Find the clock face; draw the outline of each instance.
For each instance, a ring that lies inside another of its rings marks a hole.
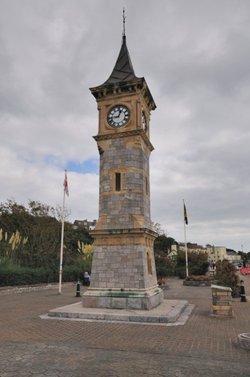
[[[108,112],[107,119],[109,125],[114,128],[117,128],[125,126],[128,122],[130,117],[130,113],[129,109],[126,106],[122,105],[119,105],[115,106]]]
[[[142,127],[145,132],[147,129],[147,121],[146,116],[144,111],[142,111]]]

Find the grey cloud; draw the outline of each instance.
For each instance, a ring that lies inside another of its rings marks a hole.
[[[186,200],[190,218],[188,232],[190,241],[217,244],[238,248],[243,244],[250,249],[249,220],[249,134],[250,112],[249,108],[250,4],[246,1],[216,0],[157,0],[157,6],[150,0],[125,1],[107,0],[86,0],[24,1],[13,0],[0,2],[0,66],[1,72],[0,99],[1,145],[0,178],[4,184],[0,199],[4,201],[9,194],[22,201],[32,198],[54,204],[60,204],[61,172],[68,160],[81,161],[99,157],[93,137],[97,132],[98,115],[95,101],[89,91],[89,87],[99,85],[107,79],[113,69],[120,47],[122,32],[122,7],[126,8],[126,30],[128,47],[136,74],[145,77],[158,107],[151,117],[151,138],[156,150],[152,153],[151,168],[152,216],[154,221],[159,222],[179,241],[183,240],[182,197]],[[70,195],[72,218],[97,217],[98,192],[98,177],[94,173],[89,175],[69,172],[72,188]],[[48,182],[49,186],[44,188],[34,182]],[[16,165],[20,174],[12,175]]]

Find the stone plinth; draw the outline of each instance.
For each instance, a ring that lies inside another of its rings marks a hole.
[[[153,244],[156,234],[152,229],[142,228],[128,229],[97,229],[91,233],[95,239],[94,243],[95,247],[92,264],[91,275],[91,285],[82,297],[83,307],[96,308],[127,309],[132,309],[149,310],[159,305],[163,300],[163,291],[158,287],[153,249]]]
[[[117,290],[137,291],[142,289],[147,290],[157,286],[157,281],[153,245],[156,237],[156,233],[149,229],[145,228],[133,228],[131,229],[116,229],[102,230],[100,229],[90,232],[94,239],[94,252],[91,271],[91,288],[99,290]]]
[[[81,302],[76,303],[62,307],[57,308],[49,311],[48,315],[40,316],[44,319],[51,318],[56,318],[61,319],[61,318],[73,320],[101,321],[127,323],[159,324],[174,325],[184,325],[193,309],[194,305],[189,305],[186,300],[164,300],[161,304],[151,310],[112,309],[100,308],[84,308]]]
[[[227,317],[233,317],[232,302],[232,289],[229,287],[220,286],[216,285],[211,285],[212,293],[212,316],[220,318]]]
[[[150,310],[158,306],[162,302],[164,298],[163,291],[157,286],[146,290],[135,290],[113,289],[106,290],[94,289],[88,289],[82,297],[82,301],[83,307],[90,308],[98,308],[121,309],[129,309],[146,310]]]

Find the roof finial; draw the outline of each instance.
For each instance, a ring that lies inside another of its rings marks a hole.
[[[125,31],[125,18],[126,20],[125,12],[125,8],[123,8],[123,35],[121,36],[125,37],[126,36]]]

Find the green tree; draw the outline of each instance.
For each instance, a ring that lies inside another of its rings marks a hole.
[[[250,252],[247,253],[240,251],[238,253],[241,257],[243,264],[244,268],[250,261]]]
[[[156,267],[157,276],[160,277],[173,276],[175,273],[175,260],[167,255],[171,252],[171,248],[176,242],[172,237],[168,237],[164,234],[160,234],[155,240],[154,245],[154,251]]]
[[[53,271],[57,271],[59,263],[61,234],[61,222],[54,216],[59,214],[54,208],[40,202],[30,201],[28,209],[14,201],[9,200],[5,203],[1,203],[0,208],[0,226],[2,237],[2,242],[0,239],[0,256],[8,256],[13,262],[25,267],[44,267]],[[85,229],[75,229],[71,223],[65,221],[64,244],[64,264],[74,264],[79,256],[78,247],[78,240],[86,244],[91,244],[93,240]],[[5,235],[7,235],[7,241],[5,241]],[[20,241],[25,239],[25,243]]]
[[[164,234],[161,235],[160,235],[155,239],[154,246],[154,250],[155,254],[159,253],[163,253],[162,252],[167,255],[171,252],[171,248],[176,242],[172,237],[168,237]]]
[[[82,227],[78,228],[74,228],[71,223],[65,223],[65,234],[64,241],[66,253],[66,258],[65,262],[68,264],[74,263],[76,257],[80,255],[79,250],[79,242],[80,242],[85,245],[86,244],[92,244],[93,242],[93,238],[91,237],[86,229]]]
[[[203,275],[207,272],[209,264],[207,255],[206,253],[198,252],[192,252],[188,251],[188,265],[189,275]],[[177,275],[181,278],[185,278],[186,276],[186,258],[185,251],[180,250],[177,252],[176,263],[177,263],[176,267],[176,271]]]

